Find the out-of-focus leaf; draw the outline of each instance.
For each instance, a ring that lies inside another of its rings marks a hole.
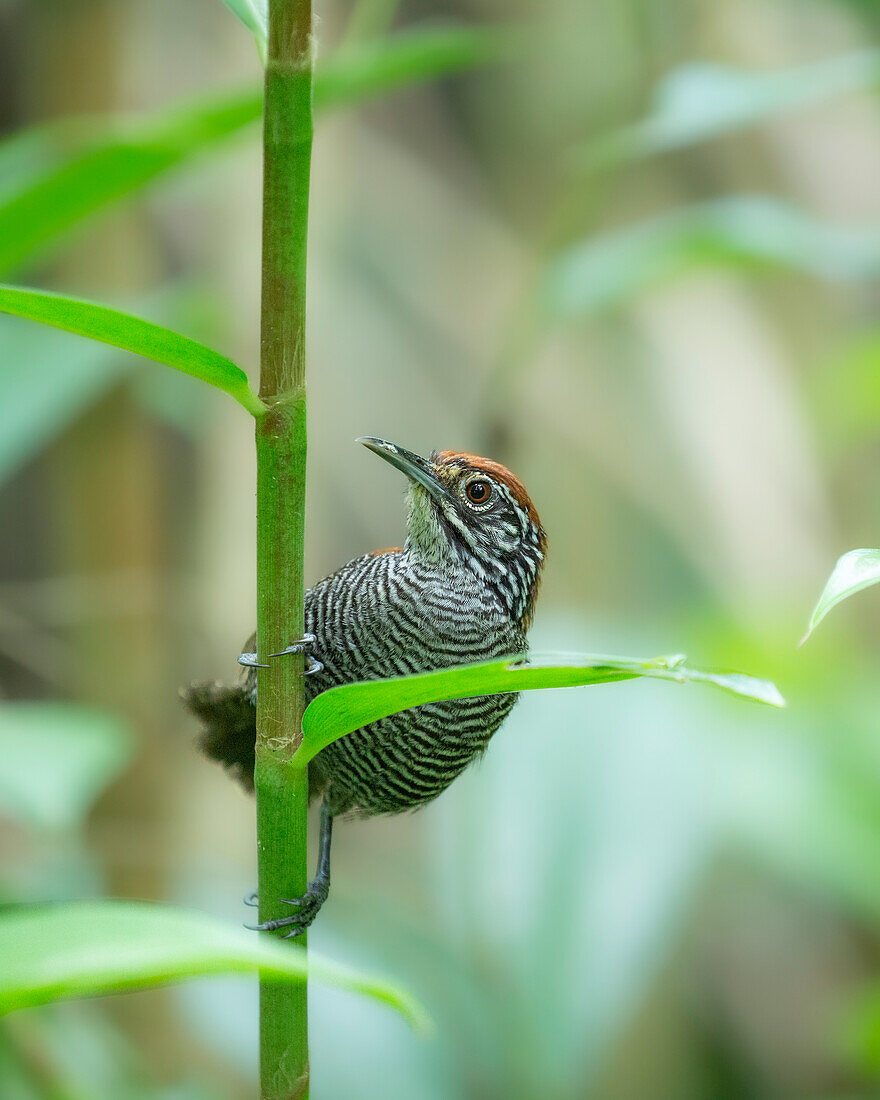
[[[824,440],[828,442],[835,456],[842,450],[853,451],[874,438],[880,418],[880,328],[873,327],[858,333],[833,349],[822,367],[806,378],[806,395]]]
[[[510,28],[492,28],[439,26],[432,28],[402,32],[386,40],[368,40],[340,48],[323,69],[319,67],[316,74],[315,106],[339,106],[406,85],[425,81],[506,60],[514,56],[522,41],[522,36]]]
[[[0,371],[0,484],[24,462],[37,453],[79,413],[130,371],[135,361],[106,345],[90,341],[74,341],[60,331],[44,326],[23,326],[11,318],[1,317],[0,322],[0,345],[4,366]]]
[[[57,160],[57,152],[52,135],[53,129],[52,125],[36,125],[0,139],[0,202],[5,201],[6,197],[30,181],[38,173],[44,171]]]
[[[6,1017],[0,1024],[0,1079],[3,1083],[4,1100],[48,1100],[46,1088],[50,1081],[61,1086],[61,1092],[50,1091],[54,1100],[81,1098],[124,1100],[221,1100],[217,1092],[195,1082],[179,1082],[174,1085],[152,1083],[146,1059],[113,1024],[99,1003],[78,1002]],[[31,1091],[19,1093],[8,1086],[3,1059],[4,1039],[13,1062],[17,1053],[19,1065],[24,1067],[32,1084]],[[26,1056],[38,1050],[40,1059]]]
[[[657,88],[655,105],[648,117],[641,122],[621,128],[579,148],[575,156],[577,164],[589,168],[682,148],[770,119],[783,113],[812,105],[880,82],[880,51],[869,48],[783,71],[761,72],[703,63],[687,65],[670,73]]]
[[[819,221],[782,202],[759,195],[713,201],[667,213],[622,230],[576,244],[551,259],[545,270],[539,296],[546,316],[564,319],[612,307],[653,285],[701,266],[782,267],[830,280],[868,279],[880,275],[880,234],[873,230],[833,226]]]
[[[229,8],[252,33],[255,39],[261,58],[265,60],[267,47],[268,29],[268,0],[223,0],[224,4]]]
[[[859,591],[880,582],[880,549],[855,549],[841,556],[837,562],[813,611],[803,643],[833,607],[845,599]]]
[[[246,373],[230,360],[202,344],[164,327],[101,305],[65,296],[0,285],[0,311],[40,322],[100,341],[176,368],[229,394],[254,416],[261,416],[266,408],[250,388]]]
[[[133,742],[125,724],[115,716],[69,704],[28,702],[0,703],[0,814],[30,826],[60,830],[74,828],[80,823],[97,797],[128,763]]]
[[[644,677],[667,680],[712,684],[745,698],[779,707],[786,703],[773,683],[737,673],[717,673],[687,668],[683,654],[646,660],[585,654],[544,655],[534,654],[529,665],[517,664],[515,658],[451,668],[412,676],[351,683],[332,688],[316,697],[306,709],[303,719],[303,742],[293,758],[294,765],[302,767],[328,744],[372,722],[415,706],[447,700],[538,689],[582,686]]]
[[[876,986],[864,989],[853,997],[842,1013],[838,1035],[840,1051],[848,1060],[854,1063],[862,1074],[876,1075],[880,1069],[880,990]]]
[[[345,28],[345,40],[349,42],[360,39],[375,38],[387,33],[392,27],[402,0],[356,0]]]
[[[37,255],[52,241],[86,217],[116,201],[191,156],[259,118],[263,97],[258,89],[252,89],[190,108],[180,107],[164,111],[125,132],[94,138],[86,147],[65,156],[45,170],[36,174],[0,204],[0,271],[6,271]],[[64,144],[67,126],[59,126],[59,144]]]
[[[579,1097],[598,1093],[596,1077],[621,1048],[620,1043],[692,921],[692,903],[702,877],[718,849],[725,775],[713,749],[718,727],[735,721],[743,708],[723,707],[709,693],[647,692],[557,692],[529,695],[520,701],[479,767],[464,774],[428,812],[425,826],[432,840],[428,869],[437,876],[432,907],[437,911],[438,935],[477,977],[472,981],[487,1002],[485,1027],[500,1067],[499,1095]],[[442,1030],[454,1016],[455,1005],[434,1000],[439,980],[426,977],[416,985]],[[477,1045],[468,1033],[474,1025],[453,1032],[463,1051],[457,1064],[484,1065],[482,1034]],[[518,1060],[523,1012],[538,1002],[546,1008],[530,1017],[530,1053]],[[492,981],[480,977],[479,960],[485,943],[497,945]],[[535,765],[535,745],[540,742],[540,774]]]
[[[297,945],[283,945],[267,936],[257,937],[200,912],[147,903],[112,901],[94,901],[30,907],[11,907],[0,913],[0,1013],[61,999],[145,988],[188,977],[229,972],[261,972],[296,982],[311,979],[363,994],[392,1006],[417,1027],[425,1022],[422,1008],[402,990],[382,980],[368,977],[306,952]]]
[[[73,338],[63,331],[44,325],[23,325],[11,316],[0,315],[0,347],[7,369],[0,369],[0,484],[42,449],[95,401],[129,375],[138,365],[137,359],[101,342]],[[195,405],[201,401],[201,388],[194,383],[188,388],[181,374],[163,371],[144,370],[136,381],[137,394],[161,392],[162,401],[147,401],[152,415],[170,418],[179,431],[193,432]],[[197,330],[216,331],[218,318],[213,313],[206,315],[200,297],[185,286],[174,283],[143,300],[135,300],[136,312],[151,312],[158,322],[175,327],[179,324],[195,325]],[[27,364],[27,370],[10,369],[14,364]]]
[[[194,106],[166,109],[135,126],[92,138],[90,143],[24,182],[0,204],[0,272],[7,271],[40,254],[72,227],[261,117],[262,90],[253,88]],[[315,82],[315,110],[358,102],[408,84],[425,81],[505,57],[510,33],[482,28],[440,27],[406,32],[385,40],[351,44],[317,67]]]

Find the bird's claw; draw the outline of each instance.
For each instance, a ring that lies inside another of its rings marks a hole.
[[[316,640],[316,636],[311,633],[304,633],[302,638],[296,640],[283,650],[277,653],[270,654],[269,657],[277,657],[289,654],[307,653],[308,649]]]
[[[308,649],[317,641],[315,635],[311,633],[304,633],[302,638],[293,642],[283,650],[277,653],[269,654],[270,659],[286,655],[303,654],[307,660],[303,675],[311,675],[323,670],[324,665],[312,656]]]
[[[263,664],[258,661],[258,656],[256,652],[246,652],[240,654],[237,660],[240,665],[251,668],[266,668],[271,667],[267,664]]]
[[[293,642],[283,650],[269,655],[269,659],[287,655],[303,654],[307,660],[303,675],[310,675],[323,671],[324,665],[313,657],[308,651],[309,647],[316,641],[315,635],[310,633],[304,633],[303,637]],[[257,668],[267,668],[271,666],[259,662],[257,653],[242,653],[238,659],[238,663],[246,667]]]
[[[292,899],[279,899],[282,904],[297,906],[297,912],[289,916],[265,921],[257,925],[245,925],[249,930],[273,932],[282,928],[292,928],[282,938],[295,938],[303,934],[315,919],[328,895],[328,888],[319,884],[312,884],[303,897]],[[253,904],[250,899],[256,898],[253,894],[244,900],[246,904]]]

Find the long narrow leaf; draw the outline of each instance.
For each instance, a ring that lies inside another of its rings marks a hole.
[[[70,228],[259,119],[262,108],[262,90],[253,88],[187,108],[177,105],[137,125],[96,140],[37,173],[0,204],[0,272],[7,271],[40,254]],[[315,106],[317,110],[343,106],[405,86],[500,59],[505,53],[509,35],[481,28],[441,27],[407,32],[382,41],[352,45],[319,66],[315,82]],[[59,128],[60,141],[67,128]]]
[[[327,745],[369,723],[415,706],[447,700],[538,689],[582,686],[644,677],[667,680],[711,684],[748,699],[779,707],[786,705],[783,697],[771,682],[736,673],[719,673],[687,668],[681,655],[644,660],[609,656],[568,654],[557,657],[535,655],[529,665],[517,663],[515,658],[458,667],[406,677],[358,682],[334,687],[316,697],[306,709],[303,719],[303,741],[293,759],[295,766],[302,767]]]
[[[256,417],[266,409],[250,388],[245,372],[230,360],[209,348],[176,332],[137,317],[94,303],[55,294],[0,285],[0,311],[37,321],[106,343],[173,367],[225,391]]]
[[[111,347],[91,341],[72,341],[62,332],[46,326],[24,326],[12,317],[1,317],[0,322],[0,343],[4,364],[27,364],[24,370],[0,369],[0,485],[40,451],[72,421],[129,372],[136,363],[131,357],[121,356]]]
[[[250,90],[187,109],[178,107],[157,115],[137,127],[99,139],[41,171],[0,204],[0,272],[6,271],[41,253],[52,241],[81,220],[116,201],[197,153],[238,131],[259,117],[262,103],[261,92]],[[60,126],[59,143],[64,142],[66,126]]]
[[[0,137],[0,204],[40,174],[55,164],[58,156],[56,127],[52,123],[38,124]]]
[[[765,196],[756,195],[711,201],[659,215],[625,229],[581,242],[562,251],[547,263],[540,288],[541,302],[545,314],[558,320],[611,308],[664,281],[700,267],[723,266],[738,268],[782,268],[833,281],[869,279],[880,275],[880,235],[874,229],[828,225],[788,204]]]
[[[590,168],[683,148],[859,89],[880,83],[880,50],[869,48],[786,70],[772,72],[750,71],[727,66],[700,63],[688,65],[674,71],[659,85],[653,110],[644,120],[610,133],[579,148],[574,159],[581,167]]]
[[[283,945],[266,936],[258,936],[228,925],[207,914],[157,904],[121,901],[91,901],[28,907],[12,907],[0,912],[0,1013],[67,998],[140,989],[195,976],[233,972],[267,972],[282,980],[303,981],[307,978],[366,995],[392,1006],[417,1027],[425,1022],[424,1010],[408,994],[391,984],[309,954],[297,945]]]
[[[510,59],[522,40],[517,31],[510,28],[439,27],[402,32],[389,39],[360,42],[342,47],[316,75],[315,107],[337,107],[401,87]]]
[[[0,346],[5,364],[27,364],[27,370],[0,370],[0,485],[35,455],[106,392],[141,366],[133,355],[120,355],[113,346],[91,340],[71,340],[66,332],[47,325],[23,325],[15,316],[3,315],[0,319]],[[192,291],[180,283],[170,283],[157,292],[131,301],[136,314],[147,313],[158,323],[168,327],[176,327],[184,316],[190,316],[193,305]],[[152,372],[142,378],[142,388],[151,392],[169,393],[165,372]],[[192,427],[191,420],[179,402],[171,403],[180,392],[172,378],[173,398],[167,402],[168,411],[182,418]]]
[[[880,582],[880,549],[855,549],[840,557],[813,611],[807,631],[801,643],[805,642],[814,630],[831,609],[843,600],[864,589]]]

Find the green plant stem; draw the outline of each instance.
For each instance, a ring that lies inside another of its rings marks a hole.
[[[267,654],[280,651],[303,632],[303,534],[306,446],[305,357],[305,289],[312,118],[312,17],[310,0],[270,0],[268,49],[265,78],[262,301],[260,395],[269,409],[256,423],[257,462],[258,652],[269,668],[260,670],[257,712],[256,773],[259,911],[261,921],[281,916],[279,899],[303,896],[307,885],[307,775],[293,770],[290,761],[300,741],[304,702],[302,658],[288,656],[267,662]],[[309,1076],[306,986],[260,981],[260,1066],[262,1100],[290,1100],[308,1096]]]

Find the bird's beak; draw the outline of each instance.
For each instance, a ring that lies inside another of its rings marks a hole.
[[[450,495],[437,477],[431,465],[425,459],[390,442],[374,437],[359,437],[356,441],[404,473],[407,477],[423,486],[436,501],[441,502],[450,499]]]

